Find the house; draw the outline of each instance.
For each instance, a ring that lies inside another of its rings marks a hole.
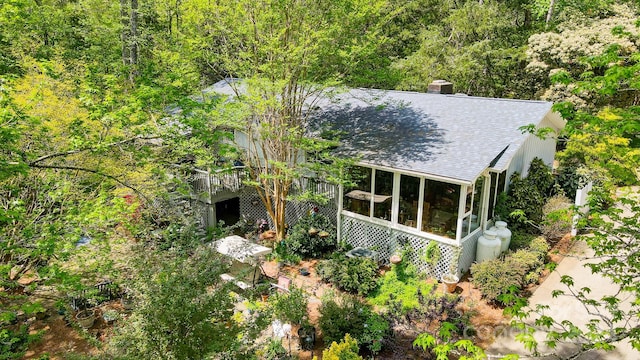
[[[419,268],[437,277],[447,272],[464,273],[475,259],[476,243],[483,230],[491,224],[498,194],[507,189],[510,177],[515,171],[525,175],[532,159],[538,157],[551,167],[555,156],[556,139],[552,137],[541,138],[521,129],[529,125],[561,130],[565,123],[549,102],[474,97],[452,93],[452,83],[437,81],[430,85],[428,93],[355,89],[318,101],[310,123],[310,132],[331,130],[339,134],[340,146],[335,150],[340,155],[358,158],[354,187],[339,189],[335,197],[336,215],[340,239],[353,245],[371,248],[377,251],[380,259],[387,259],[399,248],[411,246],[411,259]],[[421,256],[426,245],[433,241],[438,242],[442,256],[435,268],[428,268]],[[218,83],[212,88],[225,92],[224,83]]]

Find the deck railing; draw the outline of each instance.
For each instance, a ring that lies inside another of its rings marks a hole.
[[[196,194],[209,194],[213,196],[223,191],[230,191],[234,192],[240,190],[243,186],[243,180],[246,176],[246,167],[242,166],[237,166],[227,169],[222,169],[212,172],[198,169],[194,169],[194,173],[192,177],[191,184],[193,189]]]
[[[204,170],[195,169],[191,179],[191,185],[194,193],[200,196],[212,197],[223,191],[237,192],[244,186],[243,182],[247,177],[247,168],[244,166],[237,166],[229,169],[222,169],[212,172]],[[337,191],[337,186],[313,178],[303,177],[294,180],[293,184],[292,195],[298,194],[304,191],[310,191],[314,194],[321,194],[330,199],[335,199]]]

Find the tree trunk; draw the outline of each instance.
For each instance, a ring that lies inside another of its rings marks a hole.
[[[129,18],[128,11],[127,0],[120,0],[120,12],[122,29],[121,34],[122,58],[124,66],[129,65],[130,58],[129,51]]]
[[[138,0],[131,0],[130,26],[131,41],[130,58],[130,64],[135,66],[138,62],[139,49],[138,42],[138,29],[137,31],[138,23]]]
[[[555,0],[550,0],[550,2],[548,10],[546,17],[545,25],[545,29],[549,27],[548,26],[550,22],[552,17],[555,4]]]

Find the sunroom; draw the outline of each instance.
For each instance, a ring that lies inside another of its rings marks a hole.
[[[341,232],[342,238],[355,246],[361,246],[374,249],[383,261],[396,251],[408,245],[413,249],[412,259],[423,271],[440,273],[453,272],[463,272],[467,269],[450,263],[459,262],[463,244],[469,240],[474,241],[481,235],[481,231],[492,218],[498,194],[505,189],[506,172],[487,171],[470,183],[381,167],[358,166],[353,169],[356,179],[353,185],[342,189],[339,207],[341,215]],[[443,261],[433,269],[423,266],[420,252],[430,240],[441,244],[440,248],[443,255]],[[378,237],[386,239],[379,242]]]

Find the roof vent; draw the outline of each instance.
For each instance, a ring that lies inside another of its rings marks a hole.
[[[445,80],[435,80],[430,84],[428,86],[427,93],[440,94],[452,94],[453,92],[453,85],[452,83]]]

